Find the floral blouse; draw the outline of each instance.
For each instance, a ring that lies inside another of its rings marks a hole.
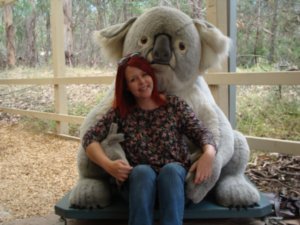
[[[93,141],[101,142],[108,134],[110,126],[113,122],[118,124],[118,133],[124,133],[125,140],[120,143],[131,166],[142,164],[149,164],[157,171],[167,163],[176,162],[180,163],[188,169],[190,165],[188,154],[188,146],[184,135],[197,146],[200,148],[206,144],[210,144],[215,146],[213,136],[196,116],[193,111],[186,102],[175,96],[167,96],[167,103],[153,110],[144,110],[139,108],[135,108],[123,119],[121,119],[116,109],[111,109],[97,122],[95,126],[90,128],[84,135],[82,144],[85,150]]]

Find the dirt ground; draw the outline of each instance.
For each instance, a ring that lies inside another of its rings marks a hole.
[[[19,124],[12,125],[0,121],[0,178],[0,222],[26,218],[33,216],[38,216],[47,215],[52,212],[54,204],[67,192],[73,187],[77,179],[76,155],[79,142],[60,138],[54,136],[27,130],[26,128]]]
[[[20,123],[14,124],[9,123],[0,120],[0,225],[58,225],[65,224],[54,213],[54,205],[60,198],[74,186],[78,178],[76,159],[79,142],[74,140],[65,139],[52,135],[34,131],[29,129]],[[253,219],[241,220],[233,219],[235,220],[201,220],[185,221],[184,225],[204,225],[208,224],[225,225],[259,225],[266,224],[262,221]],[[68,225],[78,225],[113,224],[125,225],[127,221],[84,221],[68,220]],[[300,225],[299,219],[289,221],[281,224]]]

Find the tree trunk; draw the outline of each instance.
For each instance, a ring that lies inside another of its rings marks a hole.
[[[36,65],[37,61],[36,41],[36,18],[35,1],[33,0],[31,0],[29,1],[32,7],[32,11],[30,15],[26,18],[25,24],[26,28],[26,40],[27,40],[25,56],[25,61],[28,66],[33,67]]]
[[[258,55],[257,51],[259,43],[260,38],[260,34],[261,30],[260,32],[261,28],[260,30],[261,24],[260,25],[261,21],[261,1],[259,0],[256,2],[257,16],[257,20],[256,29],[255,40],[253,48],[254,62],[254,64],[257,64],[258,62]]]
[[[51,39],[50,32],[51,34],[50,23],[50,13],[47,13],[46,26],[47,35],[46,38],[46,43],[47,43],[45,47],[45,51],[44,60],[46,64],[49,62],[50,55],[51,49]]]
[[[128,4],[128,0],[124,0],[123,3],[123,21],[127,21],[129,17],[128,14],[128,6],[127,8]]]
[[[15,51],[15,47],[14,42],[15,34],[14,30],[13,21],[12,7],[11,5],[7,5],[5,6],[4,7],[4,17],[3,15],[5,25],[6,37],[7,58],[7,66],[10,68],[15,66],[16,62]]]
[[[273,6],[272,9],[273,7],[272,13],[273,11],[273,16],[271,28],[270,43],[270,47],[268,59],[269,63],[273,63],[274,59],[275,47],[275,43],[277,35],[278,20],[277,16],[278,12],[278,0],[274,0]]]
[[[72,66],[73,66],[74,57],[73,50],[73,42],[72,15],[72,0],[64,0],[63,8],[64,16],[64,40],[65,52],[65,56],[66,64]]]
[[[94,7],[96,7],[97,11],[97,18],[96,25],[96,29],[99,30],[107,26],[108,25],[107,20],[107,14],[106,16],[107,9],[107,5],[106,7],[107,2],[102,0],[94,0]]]

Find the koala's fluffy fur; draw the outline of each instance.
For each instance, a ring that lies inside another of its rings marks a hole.
[[[179,10],[167,7],[156,7],[147,11],[138,17],[130,19],[126,22],[106,28],[95,33],[95,40],[100,45],[102,53],[109,59],[116,61],[126,54],[138,51],[152,63],[155,69],[159,89],[169,94],[174,94],[181,97],[192,107],[196,114],[204,123],[214,135],[217,144],[218,152],[214,163],[213,174],[209,180],[198,185],[193,184],[193,174],[188,174],[186,191],[188,196],[193,202],[198,203],[213,189],[218,203],[225,206],[248,206],[258,202],[260,198],[259,193],[255,187],[245,179],[244,174],[249,156],[249,148],[245,137],[240,133],[233,130],[226,117],[216,103],[203,76],[206,70],[221,63],[228,53],[231,41],[214,26],[206,22],[191,18]],[[95,205],[105,206],[109,204],[109,190],[106,178],[100,172],[96,172],[99,168],[88,166],[92,163],[84,156],[84,150],[80,146],[78,159],[80,178],[73,190],[70,200],[71,204],[81,207],[91,207]],[[92,110],[86,118],[81,128],[81,136],[111,107],[113,96],[113,86],[104,100]],[[190,152],[197,156],[201,150],[191,146]],[[169,46],[165,45],[167,39]],[[168,58],[163,57],[167,54]]]

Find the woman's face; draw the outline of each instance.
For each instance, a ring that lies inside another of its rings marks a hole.
[[[151,98],[152,93],[153,89],[153,80],[151,76],[145,72],[139,69],[139,68],[128,66],[125,71],[125,76],[128,90],[133,94],[137,101],[149,98]]]

